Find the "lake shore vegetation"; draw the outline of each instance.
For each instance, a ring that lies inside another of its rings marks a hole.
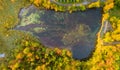
[[[120,0],[105,0],[105,2],[102,2],[99,0],[86,6],[83,5],[79,6],[76,7],[76,3],[75,3],[71,6],[66,7],[54,4],[54,0],[53,1],[52,3],[50,2],[51,0],[0,0],[0,45],[0,53],[2,53],[6,51],[7,54],[6,57],[2,58],[0,58],[0,70],[120,70],[120,12],[118,12],[120,9]],[[65,49],[53,48],[47,48],[40,43],[35,37],[28,33],[14,30],[11,28],[14,28],[17,24],[17,22],[21,20],[18,19],[18,14],[21,8],[29,6],[29,5],[33,4],[37,6],[36,7],[43,9],[51,9],[57,11],[65,11],[66,9],[71,13],[74,11],[82,10],[86,10],[88,8],[95,8],[102,7],[103,9],[103,15],[101,20],[101,24],[103,25],[105,21],[109,21],[112,26],[112,30],[111,31],[107,31],[101,39],[100,35],[101,29],[100,30],[97,36],[98,36],[97,43],[95,49],[93,53],[89,59],[83,61],[81,60],[77,60],[72,58],[72,54],[69,50]],[[10,49],[6,49],[9,47],[11,47]],[[55,1],[59,1],[57,0],[55,0]],[[78,1],[80,0],[75,0]],[[68,1],[70,0],[66,0]]]

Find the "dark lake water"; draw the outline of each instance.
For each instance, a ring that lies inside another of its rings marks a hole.
[[[48,47],[54,48],[55,47],[62,48],[66,48],[70,49],[72,53],[74,58],[79,59],[88,58],[94,49],[96,44],[96,40],[97,36],[96,35],[99,30],[101,26],[100,22],[101,18],[101,8],[97,9],[89,9],[83,12],[79,11],[71,13],[71,14],[67,12],[56,12],[52,10],[39,10],[35,7],[33,6],[29,6],[31,7],[21,9],[20,13],[19,14],[20,21],[18,26],[15,27],[16,30],[19,30],[28,31],[32,33],[33,33],[34,36],[38,37],[38,38],[42,44]]]

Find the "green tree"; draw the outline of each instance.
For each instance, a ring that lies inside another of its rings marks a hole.
[[[120,0],[114,0],[115,5],[116,7],[120,7]]]

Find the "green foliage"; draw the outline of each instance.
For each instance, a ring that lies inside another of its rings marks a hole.
[[[13,2],[12,0],[0,0],[0,12],[1,14],[0,14],[0,27],[2,26],[2,27],[4,27],[4,28],[11,28],[14,27],[18,23],[18,14],[21,7],[26,6],[28,5],[28,1],[27,0],[21,0],[19,1],[19,0],[16,0]],[[14,3],[15,2],[15,3]],[[25,4],[26,3],[26,4]]]
[[[1,58],[0,60],[4,61],[0,63],[0,70],[81,70],[79,69],[84,70],[120,70],[120,44],[118,44],[111,46],[101,46],[101,45],[98,41],[98,43],[94,52],[92,58],[86,61],[82,61],[74,60],[71,55],[72,55],[70,51],[62,49],[57,49],[59,48],[52,49],[44,47],[44,46],[37,41],[33,40],[29,35],[19,31],[9,30],[8,29],[13,27],[15,26],[17,21],[18,21],[17,16],[19,9],[27,2],[24,0],[0,0],[0,26],[0,47],[6,46],[10,46],[11,44],[15,44],[16,46],[16,48],[10,51],[10,52],[9,56],[5,57],[5,61]],[[110,21],[114,30],[113,32],[107,33],[106,34],[105,38],[110,37],[117,41],[120,41],[119,39],[120,35],[120,19],[116,17],[110,17]],[[55,9],[56,7],[60,7],[55,10],[60,10],[64,11],[65,8],[60,6],[57,6],[53,4],[51,6],[49,1],[45,0],[36,0],[36,2],[33,3],[40,7],[41,5],[47,8]],[[119,2],[119,0],[118,0],[114,2]],[[31,0],[32,3],[34,0]],[[10,41],[14,41],[14,43],[12,42]],[[119,4],[114,3],[117,5]],[[37,1],[39,2],[37,3],[36,3]],[[106,9],[109,7],[105,6],[107,7]],[[72,8],[71,10],[73,11]],[[15,40],[18,39],[20,40]],[[110,4],[109,6],[111,6]]]
[[[120,0],[114,0],[115,6],[119,8],[120,6]]]
[[[115,17],[120,18],[120,11],[119,13],[120,9],[119,7],[115,7],[110,11],[110,15],[113,16],[117,16]]]
[[[68,69],[66,68],[71,69],[80,69],[80,62],[77,61],[72,59],[71,54],[71,52],[67,50],[63,49],[65,50],[63,50],[56,48],[54,49],[46,48],[42,45],[34,41],[32,41],[22,40],[22,41],[15,43],[17,44],[22,47],[16,47],[18,48],[14,49],[12,53],[9,57],[8,63],[6,67],[12,69],[12,70],[15,69],[27,69],[27,70],[31,69],[35,70],[34,69],[38,70],[43,69],[43,70],[46,69],[46,70],[53,69]],[[3,64],[2,65],[3,67]]]

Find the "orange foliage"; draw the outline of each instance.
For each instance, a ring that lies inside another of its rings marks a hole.
[[[105,12],[106,12],[113,8],[114,7],[114,3],[112,1],[112,3],[105,5],[103,9],[104,11]]]
[[[33,55],[31,52],[27,54],[27,57],[32,57]]]
[[[16,59],[22,59],[23,58],[23,54],[22,53],[18,53],[18,56],[17,54]]]
[[[62,53],[62,51],[60,49],[56,48],[55,49],[57,54],[61,55]]]
[[[15,2],[15,0],[11,0],[11,2]]]
[[[37,6],[39,6],[39,5],[41,2],[41,0],[34,0],[34,4]]]

